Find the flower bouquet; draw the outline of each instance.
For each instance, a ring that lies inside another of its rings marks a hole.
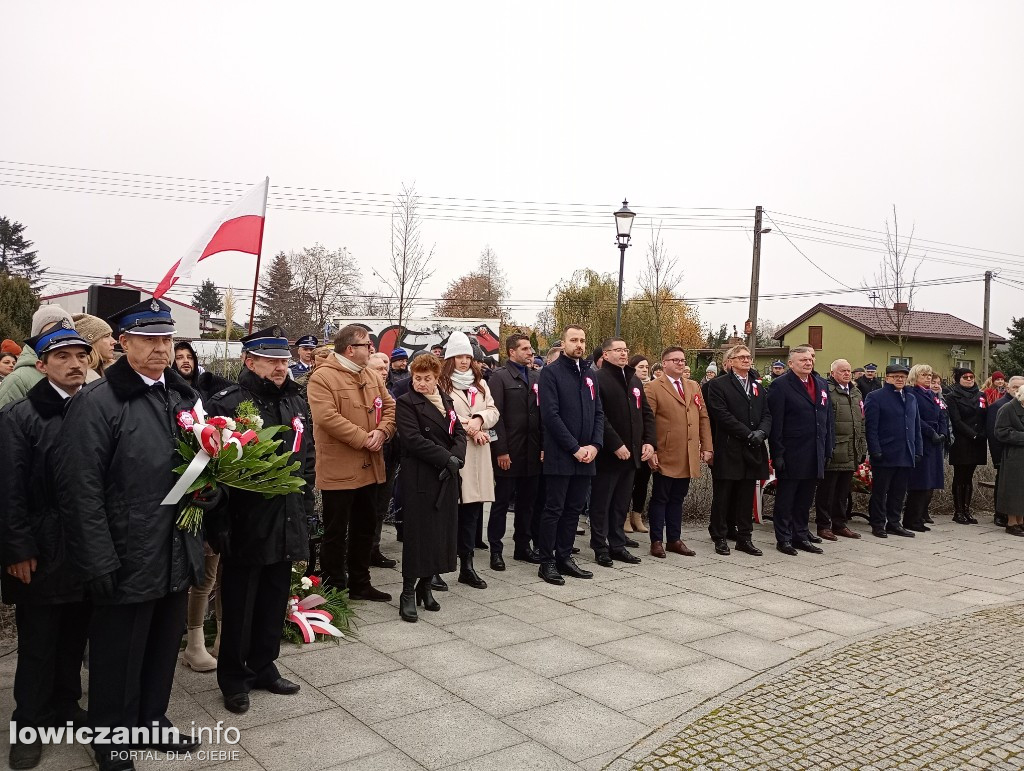
[[[320,578],[316,575],[305,576],[299,568],[292,567],[291,594],[286,613],[286,621],[282,634],[285,640],[298,644],[331,639],[337,642],[355,633],[352,628],[354,613],[348,602],[348,590],[324,589]]]
[[[852,482],[852,491],[866,494],[870,494],[872,490],[873,476],[869,460],[864,460],[858,467],[854,475]]]
[[[173,470],[181,477],[162,502],[166,504],[185,503],[177,521],[178,528],[197,534],[202,526],[203,509],[195,503],[194,495],[201,490],[213,489],[220,485],[261,493],[267,498],[299,492],[306,481],[293,473],[301,464],[297,461],[291,462],[292,451],[278,452],[281,441],[273,439],[285,426],[265,426],[253,401],[244,401],[237,407],[235,417],[207,416],[200,400],[192,409],[179,412],[176,420],[183,432],[178,444],[178,452],[184,463]]]

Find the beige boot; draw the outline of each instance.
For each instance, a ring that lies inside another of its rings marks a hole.
[[[631,511],[627,516],[623,526],[624,532],[629,533],[635,532],[632,525],[632,518],[635,513]]]
[[[640,533],[648,533],[649,529],[644,525],[641,512],[631,512],[630,516],[632,521],[632,526],[635,532]]]
[[[196,672],[206,672],[215,670],[217,666],[217,660],[206,650],[204,631],[201,627],[187,629],[187,645],[183,657],[184,663]]]

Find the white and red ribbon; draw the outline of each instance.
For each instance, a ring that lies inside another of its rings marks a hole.
[[[291,424],[295,432],[295,436],[293,442],[292,453],[296,453],[300,451],[304,429],[304,423],[301,416],[295,416],[292,421]]]
[[[827,402],[828,396],[828,394],[826,390],[822,390],[821,393],[821,406],[825,406]]]
[[[860,400],[859,404],[862,415],[862,418],[866,416],[865,409],[864,401]]]
[[[592,400],[595,400],[595,390],[593,380],[589,377],[585,378],[585,382],[589,389]]]
[[[300,600],[297,596],[290,597],[286,619],[296,624],[299,628],[305,643],[314,642],[316,634],[325,634],[337,637],[345,638],[344,634],[337,628],[330,623],[333,619],[332,614],[326,611],[313,609],[325,603],[326,599],[319,595],[314,594]]]
[[[701,408],[701,403],[700,392],[695,392],[693,398],[693,402],[695,406],[699,409]]]
[[[752,382],[752,392],[754,397],[760,396],[759,395],[759,386],[757,381]]]
[[[946,404],[940,399],[937,397],[935,397],[935,402],[937,406],[938,406],[940,410],[946,410],[947,408]]]
[[[470,408],[474,407],[477,395],[479,391],[475,386],[471,386],[466,390],[469,396]]]
[[[454,431],[454,427],[458,419],[455,411],[450,409],[449,414],[450,423],[449,426],[449,434],[453,435]]]
[[[374,408],[375,416],[375,424],[378,425],[380,424],[382,416],[382,407],[383,403],[381,397],[377,396],[374,400],[373,404]]]
[[[636,406],[638,410],[641,408],[641,393],[639,388],[635,387],[632,390],[632,391],[636,401]]]
[[[987,404],[986,400],[984,396],[980,396],[979,399],[979,408],[983,409],[987,409]]]
[[[537,383],[532,384],[532,389],[534,393],[536,401],[536,404],[539,408],[539,387]]]

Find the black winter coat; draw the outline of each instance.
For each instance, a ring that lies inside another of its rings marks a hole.
[[[528,368],[525,373],[513,363],[507,362],[505,366],[493,372],[488,383],[495,405],[499,412],[499,420],[493,428],[498,438],[490,443],[495,476],[512,477],[535,476],[541,474],[542,431],[541,414],[539,403],[539,372]],[[506,472],[497,465],[497,457],[504,454],[510,455],[510,467]]]
[[[1024,405],[1012,397],[1010,402],[1000,409],[996,422],[995,432],[1003,449],[997,494],[999,505],[999,513],[1011,516],[1024,516]]]
[[[834,418],[826,381],[816,374],[811,375],[815,382],[815,395],[812,402],[804,383],[791,371],[776,379],[768,393],[768,401],[772,422],[769,444],[772,460],[779,479],[823,479],[826,462],[832,455],[834,448]]]
[[[178,412],[191,410],[197,395],[169,368],[164,371],[166,390],[148,386],[123,357],[106,370],[105,377],[86,386],[71,400],[58,438],[54,468],[60,510],[69,555],[84,581],[115,572],[116,592],[105,604],[127,604],[154,600],[186,589],[201,578],[204,555],[201,537],[178,529],[175,523],[181,506],[160,504],[179,478],[172,470],[182,463],[176,447],[179,440]]]
[[[581,446],[592,445],[600,450],[604,440],[604,417],[600,397],[600,390],[595,378],[597,370],[591,367],[590,359],[576,360],[563,354],[541,370],[539,385],[543,427],[544,475],[574,475],[593,476],[596,472],[595,463],[583,464],[573,457]]]
[[[751,431],[760,430],[768,437],[772,427],[772,417],[768,405],[767,391],[759,381],[752,382],[749,397],[738,379],[731,374],[729,377],[715,378],[707,383],[704,394],[712,430],[714,453],[712,472],[715,479],[732,480],[768,479],[769,474],[767,450],[764,442],[753,448],[746,441]]]
[[[404,577],[422,577],[453,571],[456,566],[458,510],[460,480],[458,474],[452,475],[445,468],[451,456],[466,460],[466,435],[459,419],[453,421],[447,416],[455,413],[451,396],[441,393],[445,416],[420,393],[411,390],[396,401],[396,424],[402,451],[401,468],[397,482],[403,502],[403,548],[402,571]]]
[[[600,390],[602,409],[604,413],[604,433],[603,444],[597,460],[600,467],[618,467],[624,463],[638,469],[641,465],[642,446],[647,443],[656,449],[656,427],[654,414],[648,403],[645,391],[633,368],[628,366],[621,368],[606,362],[596,375]],[[613,453],[624,445],[632,455],[628,461],[621,461]]]
[[[314,516],[315,457],[312,426],[308,404],[300,395],[297,384],[290,378],[280,387],[244,368],[239,377],[239,382],[215,394],[205,408],[210,416],[234,417],[238,407],[243,401],[251,400],[257,408],[266,426],[281,425],[288,427],[273,438],[282,442],[279,452],[292,447],[297,435],[292,422],[297,418],[302,421],[303,433],[298,453],[292,455],[292,462],[299,461],[301,466],[293,473],[304,478],[307,483],[301,492],[267,498],[258,493],[231,488],[225,513],[230,521],[230,553],[222,557],[227,564],[248,565],[269,565],[284,561],[305,560],[309,555],[307,520]]]
[[[986,465],[988,458],[986,438],[987,409],[984,394],[976,385],[969,389],[957,384],[950,388],[946,399],[950,421],[953,427],[954,441],[949,450],[948,461],[950,465]]]
[[[996,468],[1000,467],[1002,454],[1002,445],[996,433],[995,428],[998,414],[1003,407],[1015,398],[1010,393],[1006,393],[992,404],[988,406],[986,417],[986,433],[989,449],[993,464]]]
[[[0,503],[0,554],[4,571],[0,580],[4,602],[47,605],[81,601],[83,597],[83,584],[77,579],[68,563],[52,474],[52,457],[61,425],[66,401],[45,377],[31,388],[25,398],[7,405],[0,412],[0,468],[4,469],[6,481],[4,495]],[[6,573],[7,566],[35,558],[38,566],[27,585]]]
[[[866,400],[867,396],[871,393],[882,388],[884,380],[879,380],[878,375],[873,379],[869,379],[863,375],[853,381],[861,393],[862,398]]]

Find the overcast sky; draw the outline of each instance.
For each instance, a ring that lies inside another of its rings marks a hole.
[[[879,232],[896,204],[902,233],[915,226],[916,252],[927,253],[918,279],[978,278],[972,282],[922,287],[916,305],[982,323],[984,270],[1003,271],[993,290],[992,330],[1002,334],[1024,298],[1019,186],[1024,174],[1021,144],[1024,2],[543,3],[262,3],[8,2],[4,9],[4,114],[0,130],[0,214],[22,222],[64,290],[117,271],[153,287],[222,207],[218,204],[269,174],[272,184],[263,255],[318,243],[352,250],[368,290],[378,287],[370,269],[388,258],[389,227],[386,200],[406,182],[431,199],[423,236],[436,247],[436,274],[423,293],[434,298],[490,244],[508,272],[514,318],[530,323],[554,284],[581,267],[618,272],[612,213],[626,196],[638,216],[626,271],[627,293],[643,263],[649,223],[663,221],[665,245],[685,269],[682,292],[695,299],[748,293],[753,207],[764,205],[776,223],[763,242],[762,295],[871,285],[880,257]],[[204,261],[191,278],[251,289],[254,258],[229,254]],[[787,322],[819,301],[867,305],[867,292],[762,300],[760,316]],[[748,315],[746,301],[697,304],[703,321],[741,326]],[[468,221],[482,218],[555,222],[559,225]]]

